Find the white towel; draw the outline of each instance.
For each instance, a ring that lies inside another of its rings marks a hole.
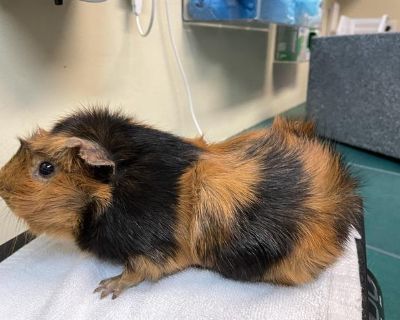
[[[165,278],[156,283],[145,282],[124,292],[115,300],[108,298],[100,300],[99,295],[92,293],[100,280],[119,274],[122,268],[102,262],[91,256],[80,252],[73,244],[58,242],[42,236],[31,242],[0,264],[0,319],[8,320],[47,319],[99,320],[114,319],[174,319],[209,319],[235,319],[302,320],[324,319],[352,320],[361,319],[361,292],[356,245],[353,236],[349,241],[345,254],[313,283],[299,287],[283,287],[262,283],[253,284],[227,280],[215,273],[203,270],[191,269]]]

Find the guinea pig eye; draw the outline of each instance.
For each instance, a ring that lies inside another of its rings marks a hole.
[[[43,177],[47,177],[54,173],[55,169],[54,165],[52,163],[45,161],[41,163],[40,162],[39,169],[39,174]]]

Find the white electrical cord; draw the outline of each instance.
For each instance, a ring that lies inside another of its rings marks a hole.
[[[189,107],[193,121],[199,134],[203,137],[203,133],[197,119],[194,109],[192,96],[191,91],[187,77],[177,50],[176,44],[172,31],[171,23],[170,19],[169,6],[168,4],[169,0],[165,0],[166,12],[167,21],[168,29],[169,36],[173,50],[175,58],[177,63],[184,83],[189,104]]]
[[[146,30],[144,31],[141,24],[140,20],[140,16],[142,11],[142,0],[132,0],[132,6],[135,16],[136,23],[139,34],[143,37],[145,37],[149,35],[151,30],[152,29],[155,16],[155,11],[156,1],[152,0],[151,7],[151,12],[149,24]]]

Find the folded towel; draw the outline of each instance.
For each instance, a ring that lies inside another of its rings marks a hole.
[[[102,262],[87,254],[82,253],[72,244],[54,241],[42,236],[25,246],[0,264],[0,318],[9,320],[18,319],[72,319],[76,320],[85,319],[114,319],[191,319],[270,319],[300,320],[323,319],[361,319],[361,290],[357,252],[354,235],[351,236],[343,256],[314,282],[300,287],[284,287],[261,283],[244,283],[225,279],[217,274],[206,270],[190,269],[165,278],[156,283],[146,282],[128,290],[115,300],[108,298],[100,300],[98,294],[92,293],[100,280],[119,274],[121,267]]]

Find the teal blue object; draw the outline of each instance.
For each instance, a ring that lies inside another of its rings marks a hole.
[[[206,21],[213,20],[229,20],[252,19],[256,18],[257,0],[190,0],[188,4],[188,12],[190,17],[195,20],[202,20]]]
[[[280,24],[294,25],[313,26],[318,25],[321,17],[321,6],[322,0],[187,0],[187,9],[190,19],[200,21],[221,21],[255,19],[260,21],[273,22]]]
[[[295,14],[296,0],[262,0],[261,4],[259,16],[261,20],[264,20],[284,24],[295,25]]]
[[[296,0],[295,11],[295,20],[296,24],[302,24],[307,21],[315,21],[320,19],[321,10],[321,6],[322,0]]]
[[[303,25],[318,24],[321,12],[320,8],[321,6],[322,0],[260,0],[260,9],[259,16],[260,20],[275,22],[280,24],[297,25]]]

